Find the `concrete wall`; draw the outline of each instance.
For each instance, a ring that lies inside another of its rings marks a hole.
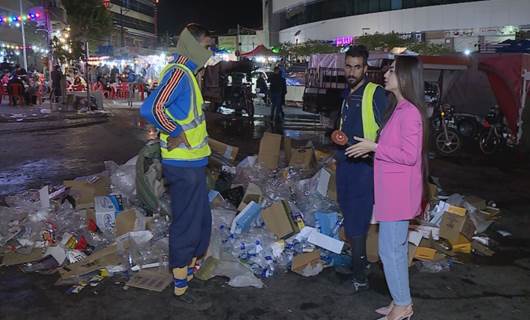
[[[339,18],[301,25],[279,31],[279,41],[295,43],[298,38],[299,43],[308,40],[331,40],[338,36],[348,35],[357,36],[367,33],[386,33],[394,31],[401,33],[443,30],[471,30],[478,36],[482,28],[489,27],[501,27],[509,25],[518,26],[530,26],[530,0],[492,0],[475,2],[405,9]],[[279,11],[300,2],[293,0],[285,0],[281,1],[274,1],[274,12]],[[298,37],[294,35],[299,31]]]

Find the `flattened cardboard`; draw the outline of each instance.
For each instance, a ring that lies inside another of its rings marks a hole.
[[[104,196],[110,193],[110,180],[108,177],[100,176],[95,182],[91,183],[86,181],[70,180],[64,181],[64,185],[70,188],[70,193],[76,201],[76,208],[79,209],[91,208],[94,207],[94,198],[97,196]]]
[[[269,207],[262,211],[261,215],[264,222],[268,230],[274,234],[280,239],[284,239],[289,237],[297,231],[296,225],[293,220],[288,205],[287,207],[283,201],[279,202],[275,202]]]
[[[340,254],[344,245],[344,242],[325,235],[315,230],[311,232],[308,238],[308,242],[335,253]]]
[[[450,242],[452,246],[453,252],[458,253],[464,253],[468,254],[471,253],[471,249],[472,247],[471,243],[464,235],[460,234],[459,238],[455,241],[450,241]]]
[[[96,251],[89,256],[85,259],[76,263],[65,266],[58,271],[63,279],[74,277],[89,273],[105,267],[109,265],[119,265],[121,262],[121,258],[117,253],[117,244],[112,244],[100,250]]]
[[[261,165],[266,168],[272,170],[276,169],[278,167],[282,137],[281,135],[265,132],[261,140],[260,145],[258,156],[258,160]]]
[[[473,196],[466,196],[465,199],[465,201],[472,205],[474,207],[479,210],[483,210],[487,208],[486,200],[483,199],[479,197]]]
[[[236,158],[239,151],[239,148],[234,146],[228,145],[219,141],[209,137],[208,139],[208,143],[212,151],[220,155],[226,159],[234,161]]]
[[[12,266],[20,264],[23,264],[31,262],[40,260],[44,257],[42,249],[37,248],[33,248],[29,254],[13,253],[6,253],[3,257],[1,266]]]
[[[132,287],[149,290],[151,291],[162,292],[165,288],[169,286],[173,280],[171,274],[150,270],[141,270],[133,275],[129,281],[127,282],[127,286]]]
[[[367,260],[372,263],[375,263],[379,261],[378,249],[378,245],[379,229],[377,224],[371,224],[369,227],[366,242],[366,246]]]
[[[472,248],[477,252],[483,255],[488,256],[492,256],[496,253],[494,251],[490,249],[486,246],[476,240],[473,240],[471,244]]]
[[[291,268],[292,271],[298,273],[302,271],[307,265],[311,265],[319,262],[320,260],[320,250],[314,250],[313,252],[303,253],[293,257]]]
[[[134,231],[135,226],[136,222],[136,210],[134,209],[127,209],[119,214],[116,218],[115,227],[115,231],[116,237],[119,237],[129,232]]]

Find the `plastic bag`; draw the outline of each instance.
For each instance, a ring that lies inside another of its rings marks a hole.
[[[105,161],[105,166],[110,174],[111,180],[111,187],[113,192],[119,193],[129,200],[131,200],[135,197],[136,193],[136,163],[137,157],[134,157],[125,164],[119,167],[115,162],[111,161]]]

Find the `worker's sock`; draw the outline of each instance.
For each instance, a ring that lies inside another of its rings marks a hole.
[[[187,280],[189,283],[192,279],[193,281],[194,274],[194,270],[197,259],[198,258],[194,257],[191,262],[188,266],[187,271]]]
[[[187,272],[188,268],[186,265],[185,267],[179,268],[173,268],[172,271],[174,279],[174,294],[177,296],[181,296],[185,294],[187,289],[188,289]]]

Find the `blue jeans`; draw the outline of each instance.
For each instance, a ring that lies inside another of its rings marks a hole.
[[[171,202],[172,220],[169,229],[169,263],[171,268],[181,268],[188,265],[191,261],[193,257],[199,257],[205,254],[208,248],[211,232],[212,217],[208,197],[205,168],[203,167],[192,167],[186,168],[167,165],[163,165],[163,171],[164,177],[169,187],[169,191]]]
[[[379,222],[379,254],[383,264],[384,272],[389,290],[393,299],[394,304],[402,306],[411,304],[411,300],[409,282],[408,253],[408,229],[409,221],[393,221],[391,222]]]

